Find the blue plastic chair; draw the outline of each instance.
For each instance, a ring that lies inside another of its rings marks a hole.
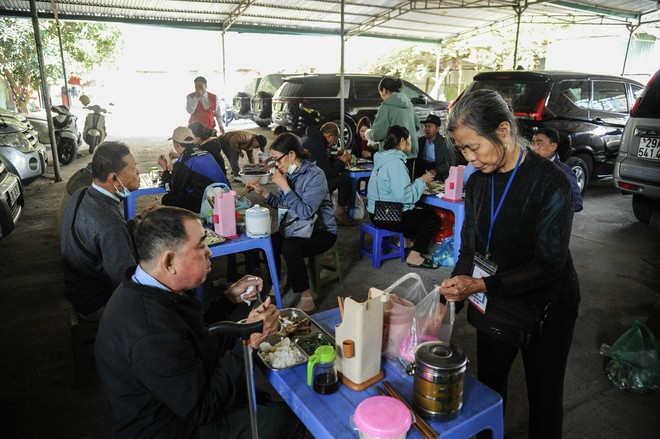
[[[402,232],[397,232],[379,228],[372,224],[363,223],[361,227],[360,240],[360,258],[365,255],[372,260],[372,266],[375,268],[380,268],[384,260],[394,259],[400,257],[402,262],[405,262],[404,236]],[[371,244],[365,244],[365,234],[370,234],[373,238]],[[399,244],[395,245],[391,239],[398,236],[399,240]]]

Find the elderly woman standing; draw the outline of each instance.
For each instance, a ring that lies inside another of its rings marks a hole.
[[[578,281],[569,250],[573,211],[571,185],[557,166],[529,150],[527,141],[518,134],[515,116],[503,98],[494,91],[479,90],[464,95],[453,108],[449,116],[447,130],[450,143],[456,146],[476,170],[467,182],[465,202],[465,217],[460,255],[451,278],[441,282],[441,293],[450,301],[468,300],[468,320],[477,330],[478,379],[501,394],[506,402],[508,376],[513,362],[519,351],[522,355],[528,392],[529,414],[529,438],[560,438],[562,434],[564,376],[580,299]],[[519,318],[535,314],[543,316],[541,328],[521,329],[517,324],[514,329],[501,317],[512,310]]]
[[[263,196],[271,206],[277,208],[283,206],[288,210],[289,218],[294,215],[300,220],[309,220],[316,217],[310,237],[291,236],[286,238],[279,232],[271,235],[275,254],[284,256],[287,265],[288,285],[293,291],[290,296],[283,299],[288,306],[298,303],[295,307],[309,313],[315,312],[317,308],[312,297],[304,258],[322,254],[333,246],[337,238],[337,225],[335,221],[333,205],[329,193],[325,175],[321,169],[307,160],[307,156],[295,135],[286,133],[278,136],[271,146],[271,154],[278,167],[273,175],[273,181],[279,188],[279,195],[272,194],[257,183],[248,183],[246,187]],[[279,275],[280,267],[278,256],[278,273],[271,273],[271,276]]]
[[[392,126],[397,125],[405,127],[411,136],[417,138],[416,134],[421,125],[410,100],[401,90],[403,83],[400,78],[383,77],[379,83],[378,88],[380,95],[383,100],[372,125],[371,130],[367,131],[366,137],[370,141],[379,143],[379,150],[383,151],[383,147],[389,128]],[[406,166],[410,175],[413,176],[414,164],[418,154],[418,145],[415,140],[406,155]]]
[[[417,268],[439,268],[432,261],[424,257],[434,236],[437,225],[437,217],[431,209],[416,209],[415,204],[421,197],[426,189],[428,183],[433,180],[433,176],[429,171],[412,182],[405,165],[406,153],[410,150],[412,142],[408,130],[404,127],[394,125],[388,131],[384,146],[384,151],[378,152],[374,155],[374,170],[368,184],[368,200],[367,209],[370,213],[372,221],[377,227],[395,231],[403,232],[405,237],[414,239],[414,244],[407,258],[408,267]],[[384,221],[374,220],[375,205],[376,201],[386,201],[404,203],[403,221]]]

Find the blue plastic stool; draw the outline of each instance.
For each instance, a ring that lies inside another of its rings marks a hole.
[[[405,262],[404,236],[402,232],[397,232],[379,228],[372,224],[363,223],[361,227],[360,240],[360,257],[365,256],[371,259],[373,268],[379,268],[384,260],[393,259],[400,257],[402,262]],[[365,243],[365,233],[371,234],[373,238],[371,245]],[[399,237],[399,245],[392,244],[392,237]]]

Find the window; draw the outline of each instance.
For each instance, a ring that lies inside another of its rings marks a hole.
[[[589,103],[591,96],[591,83],[587,80],[577,80],[573,81],[562,81],[559,85],[559,90],[563,98],[567,99],[580,108],[589,108]]]
[[[589,108],[593,110],[623,113],[627,113],[629,110],[627,100],[626,89],[625,84],[621,82],[605,81],[594,81],[593,98],[590,103]]]
[[[353,85],[356,99],[380,99],[380,95],[378,89],[379,79],[367,78],[353,78]]]

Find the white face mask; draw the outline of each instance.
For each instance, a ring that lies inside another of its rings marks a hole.
[[[295,163],[291,163],[288,168],[287,171],[288,174],[293,174],[296,170],[298,167]]]
[[[117,179],[123,188],[123,191],[119,191],[115,185],[115,191],[116,195],[120,198],[126,198],[130,195],[130,191],[125,187],[117,175]]]

